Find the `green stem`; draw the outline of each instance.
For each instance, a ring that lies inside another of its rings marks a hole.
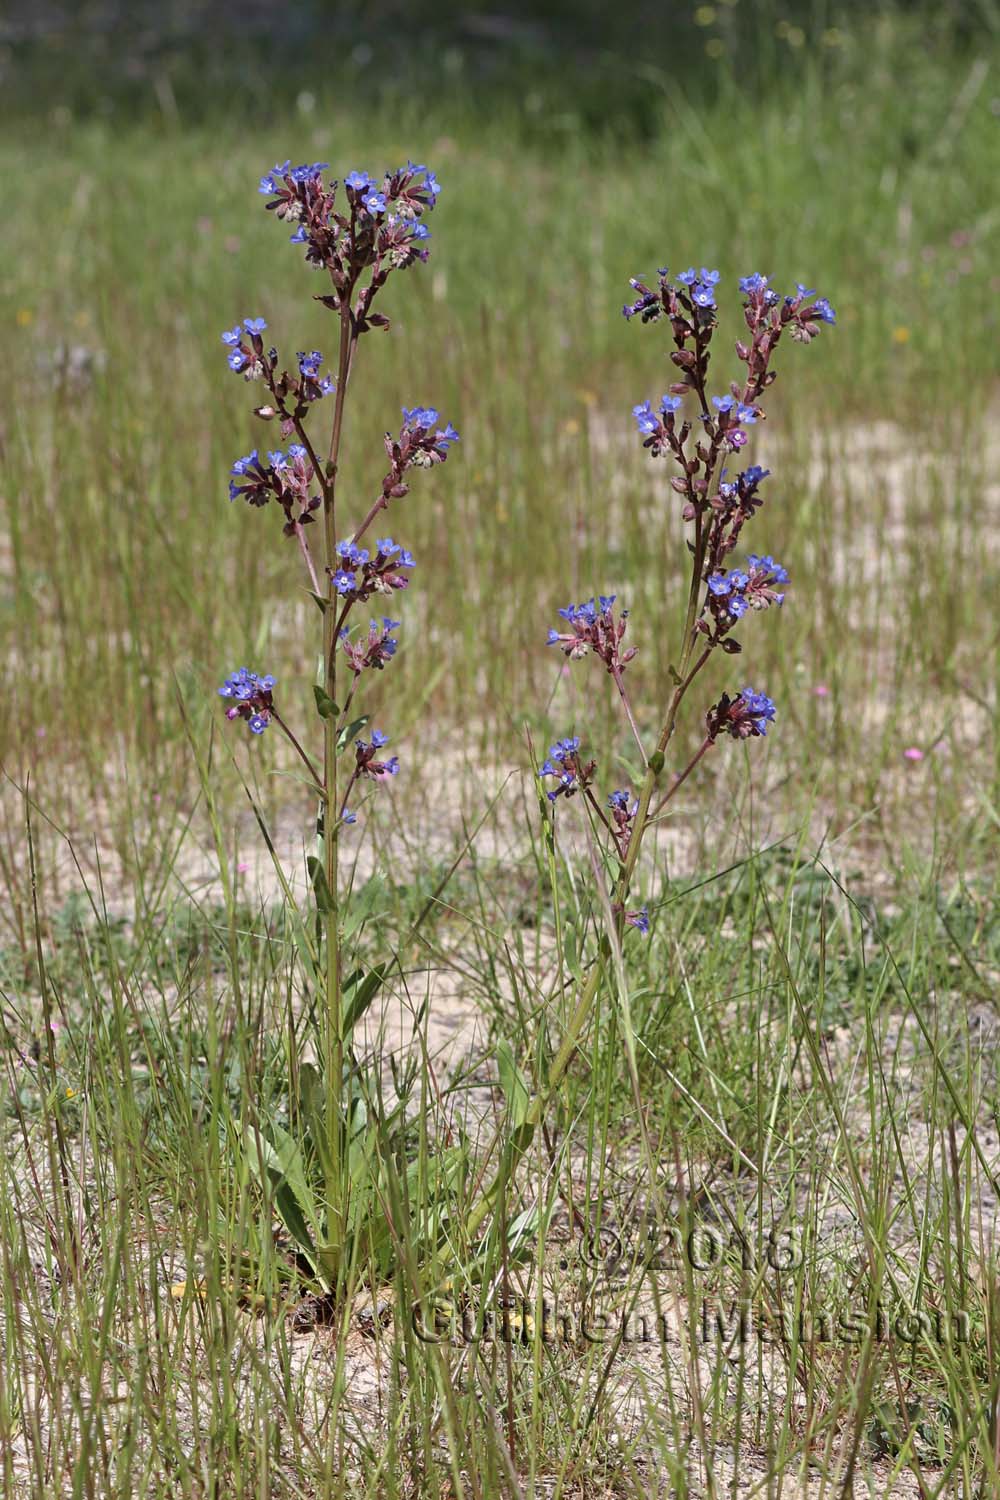
[[[698,638],[696,630],[707,540],[702,511],[696,514],[696,534],[680,668],[654,755],[647,764],[629,846],[613,890],[612,901],[620,940],[624,923],[625,904],[644,835],[650,823],[649,808],[663,765],[663,756],[673,734],[679,708],[687,689],[710,657],[710,646],[691,664]],[[471,1213],[467,1222],[468,1233],[474,1237],[499,1200],[541,1122],[569,1066],[598,995],[612,947],[607,934],[601,940],[595,965],[580,995],[544,1083],[531,1102],[519,1131],[511,1134],[505,1146],[498,1170]]]
[[[327,1088],[327,1136],[332,1179],[328,1184],[328,1235],[337,1263],[341,1263],[347,1207],[344,1194],[343,1157],[343,1086],[344,1052],[338,877],[339,820],[335,813],[338,797],[337,736],[336,715],[324,717],[324,870],[329,899],[326,915],[325,1036]],[[332,581],[336,555],[336,483],[339,464],[343,414],[355,338],[348,296],[341,298],[338,376],[328,462],[323,484],[323,511],[328,604],[324,614],[324,688],[329,699],[336,703],[337,681],[336,595]]]

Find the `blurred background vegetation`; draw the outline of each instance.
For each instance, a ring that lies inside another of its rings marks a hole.
[[[909,6],[832,3],[450,5],[306,4],[9,5],[0,24],[1,160],[8,186],[0,307],[7,356],[0,371],[0,627],[7,675],[1,751],[6,771],[75,820],[111,799],[125,772],[141,797],[188,798],[194,782],[175,699],[175,678],[200,726],[214,714],[214,685],[239,662],[267,666],[307,715],[315,622],[274,515],[230,509],[225,497],[230,462],[264,437],[225,362],[218,331],[243,315],[264,314],[282,351],[332,344],[310,275],[256,195],[259,175],[286,156],[378,171],[409,156],[433,165],[445,187],[433,222],[432,259],[389,289],[394,329],[363,348],[345,448],[360,512],[382,474],[381,436],[404,403],[433,402],[463,433],[462,449],[390,521],[421,564],[406,601],[390,728],[400,741],[432,714],[458,752],[524,762],[523,730],[610,733],[615,706],[592,677],[579,699],[542,643],[557,606],[600,589],[627,596],[641,653],[632,670],[642,719],[653,722],[668,681],[686,559],[665,473],[639,447],[629,408],[666,387],[663,333],[626,325],[619,314],[630,275],[695,263],[721,268],[724,347],[740,328],[736,277],[761,268],[782,288],[804,279],[834,302],[840,323],[811,348],[785,351],[761,451],[776,473],[754,543],[791,567],[795,586],[782,619],[754,623],[752,673],[782,704],[784,741],[767,754],[811,757],[807,788],[847,817],[871,805],[906,744],[925,748],[922,792],[948,791],[951,821],[994,792],[996,627],[985,601],[997,594],[995,454],[988,421],[997,375],[1000,6],[991,1]],[[986,779],[969,791],[974,746]]]

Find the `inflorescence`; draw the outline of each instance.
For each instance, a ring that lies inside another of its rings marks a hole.
[[[226,711],[226,719],[243,718],[254,735],[262,734],[270,722],[274,711],[272,691],[276,680],[272,675],[259,676],[245,667],[241,667],[227,678],[218,691],[220,696],[234,701]]]
[[[339,369],[329,372],[320,349],[298,350],[290,368],[264,340],[268,325],[262,316],[247,317],[221,333],[229,368],[245,380],[265,387],[254,415],[279,427],[281,447],[255,448],[232,463],[228,496],[260,509],[274,500],[284,515],[284,535],[298,539],[316,601],[334,616],[327,685],[332,682],[337,654],[346,660],[354,683],[365,670],[382,671],[397,652],[400,621],[384,615],[358,634],[348,617],[353,606],[378,596],[385,600],[408,587],[416,559],[391,536],[363,545],[363,537],[379,512],[409,493],[409,470],[443,464],[460,434],[430,406],[404,407],[398,435],[385,434],[385,447],[390,466],[370,510],[353,533],[338,542],[331,522],[342,402],[357,339],[371,330],[388,328],[389,320],[372,307],[391,273],[427,259],[430,232],[425,222],[442,189],[429,167],[409,163],[376,179],[361,169],[348,173],[342,183],[325,179],[326,162],[292,166],[288,160],[261,177],[259,188],[269,212],[292,229],[291,241],[304,246],[307,264],[327,273],[331,290],[316,299],[338,316],[340,327]],[[244,668],[228,679],[219,693],[232,701],[227,717],[245,719],[254,734],[261,734],[274,717],[304,759],[304,752],[273,709],[271,677],[259,678]],[[399,758],[379,756],[387,737],[377,730],[369,741],[357,740],[351,786],[359,778],[379,782],[398,774]],[[335,395],[330,461],[322,460],[309,435],[309,419],[318,402]],[[322,513],[326,518],[326,555],[322,571],[313,564],[307,532]],[[317,688],[317,705],[324,716],[341,712],[326,689]],[[344,804],[339,821],[356,821]]]
[[[669,483],[682,500],[682,519],[695,523],[695,539],[690,544],[694,573],[683,660],[691,664],[684,679],[678,677],[660,748],[669,742],[681,697],[717,646],[730,655],[743,649],[732,633],[746,616],[784,602],[788,571],[770,555],[750,554],[742,567],[728,565],[743,528],[763,504],[762,484],[770,472],[752,464],[730,477],[724,459],[746,447],[750,430],[765,418],[761,399],[776,377],[770,363],[783,334],[807,344],[837,319],[829,302],[801,283],[793,295],[781,296],[761,272],[740,278],[747,337],[736,342],[736,356],[745,366],[744,378],[717,395],[708,392],[709,347],[717,327],[718,270],[692,267],[672,280],[664,268],[654,289],[637,277],[630,282],[635,298],[622,309],[626,320],[669,323],[676,377],[656,406],[648,398],[633,407],[632,414],[644,446],[654,458],[670,457],[678,471]],[[602,810],[589,791],[597,763],[581,761],[579,738],[573,736],[553,745],[539,775],[559,782],[548,794],[550,802],[583,789],[606,827],[623,869],[634,865],[633,840],[642,835],[653,783],[662,768],[663,754],[648,768],[644,803],[623,788],[611,794]],[[635,737],[641,742],[620,674],[636,650],[620,651],[628,611],[613,615],[614,594],[558,610],[566,625],[549,631],[548,641],[573,661],[593,652],[614,676]],[[746,687],[732,695],[724,693],[706,715],[707,737],[685,770],[676,774],[661,806],[721,735],[742,739],[764,737],[777,712],[769,696]],[[627,911],[620,902],[615,909],[622,923],[648,932],[648,910]]]

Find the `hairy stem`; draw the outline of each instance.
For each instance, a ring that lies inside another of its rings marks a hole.
[[[624,685],[621,669],[616,667],[612,673],[629,724],[640,753],[643,766],[648,766],[648,761],[642,741]]]
[[[296,736],[274,708],[270,710],[271,716],[288,739],[306,767],[317,789],[321,790],[323,786],[322,778]]]
[[[624,927],[625,905],[645,830],[650,826],[649,808],[663,765],[662,757],[674,731],[678,712],[687,689],[708,660],[712,647],[706,647],[692,665],[697,638],[696,627],[707,539],[701,511],[696,515],[696,533],[680,666],[676,674],[676,684],[657,743],[657,755],[648,761],[630,842],[611,896],[619,941]],[[522,1155],[526,1150],[569,1066],[598,995],[613,947],[607,934],[601,940],[597,956],[548,1071],[547,1078],[531,1102],[520,1129],[508,1139],[498,1170],[471,1213],[467,1224],[470,1235],[475,1235],[496,1205]],[[705,744],[682,776],[683,780],[708,748]]]
[[[337,717],[333,713],[324,718],[324,872],[329,895],[326,915],[325,1040],[328,1099],[327,1134],[333,1180],[328,1185],[328,1233],[338,1263],[342,1247],[347,1207],[344,1192],[342,1137],[344,1048],[342,1003],[338,871],[339,819],[335,820],[337,801]],[[330,700],[337,702],[336,596],[332,579],[336,554],[336,491],[344,408],[355,339],[349,297],[341,297],[338,377],[327,467],[323,482],[325,559],[328,572],[326,588],[327,607],[324,613],[324,689]]]
[[[320,588],[308,543],[301,523],[295,523],[295,532],[306,567],[311,581],[313,592],[319,596]]]

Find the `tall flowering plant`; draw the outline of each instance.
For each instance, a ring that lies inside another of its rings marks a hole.
[[[326,1177],[322,1205],[287,1202],[286,1222],[308,1240],[314,1265],[329,1286],[342,1266],[349,1185],[345,1180],[349,1103],[345,1100],[344,1062],[351,1026],[359,1013],[358,974],[344,979],[337,851],[345,830],[358,821],[365,793],[374,793],[399,772],[399,758],[386,750],[389,736],[377,727],[362,737],[371,716],[358,711],[366,680],[389,666],[397,650],[401,621],[392,617],[417,565],[410,551],[390,535],[373,537],[376,520],[406,497],[414,471],[444,463],[459,434],[429,406],[404,407],[398,431],[384,435],[387,470],[377,494],[349,520],[345,519],[341,478],[343,418],[360,339],[390,324],[375,304],[391,275],[428,259],[428,220],[441,188],[432,170],[410,163],[375,180],[365,171],[353,170],[341,182],[326,179],[327,165],[283,163],[260,179],[266,209],[285,225],[324,285],[315,298],[335,319],[337,350],[331,373],[320,350],[298,351],[291,362],[267,343],[264,317],[246,317],[221,333],[229,369],[255,390],[255,416],[276,431],[278,446],[255,448],[232,464],[228,495],[256,509],[276,505],[283,535],[297,547],[309,591],[322,614],[321,668],[313,689],[320,749],[306,749],[310,734],[292,727],[293,714],[274,677],[242,667],[228,676],[219,690],[228,720],[243,722],[254,737],[273,729],[285,735],[319,796],[316,855],[308,861],[322,941],[317,966],[325,993],[322,1098],[315,1108],[315,1147]],[[280,1191],[301,1174],[289,1171],[287,1140],[258,1163]]]
[[[808,344],[836,317],[828,301],[800,283],[792,295],[781,296],[764,274],[754,273],[739,280],[746,331],[734,347],[743,372],[722,390],[711,390],[709,372],[713,340],[718,330],[718,270],[692,268],[672,278],[663,268],[655,288],[633,278],[633,299],[622,308],[626,320],[663,326],[670,337],[676,377],[657,405],[646,399],[632,409],[639,435],[650,456],[671,466],[670,488],[689,526],[690,574],[685,619],[672,674],[673,683],[653,744],[646,745],[629,696],[625,673],[638,648],[625,642],[629,620],[613,594],[559,608],[559,623],[549,629],[548,645],[575,662],[589,656],[600,662],[612,680],[643,769],[638,787],[597,792],[598,765],[574,734],[554,742],[538,774],[553,807],[577,797],[605,836],[609,867],[611,923],[540,1092],[534,1097],[509,1145],[506,1160],[474,1212],[474,1223],[482,1222],[503,1189],[516,1156],[525,1149],[569,1063],[607,973],[607,965],[630,929],[649,933],[648,906],[633,904],[632,886],[643,839],[702,759],[723,739],[750,740],[765,736],[777,713],[772,698],[748,685],[735,685],[705,710],[701,743],[684,765],[668,773],[667,756],[681,707],[694,682],[717,651],[734,657],[743,651],[740,635],[752,615],[783,604],[789,574],[771,555],[750,554],[740,561],[744,530],[764,505],[769,472],[754,463],[740,469],[739,456],[749,441],[749,431],[764,419],[763,399],[777,376],[772,363],[782,339]]]

